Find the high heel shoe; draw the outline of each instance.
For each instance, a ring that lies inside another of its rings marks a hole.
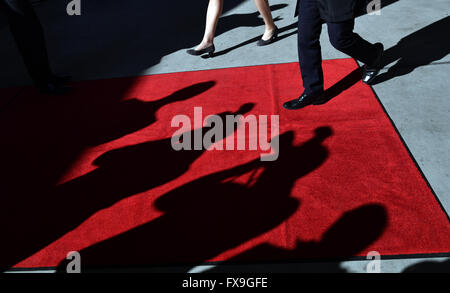
[[[268,40],[264,40],[261,38],[257,43],[258,46],[265,46],[270,44],[276,41],[278,37],[279,30],[278,27],[275,27],[275,29],[274,33]]]
[[[208,57],[213,57],[214,51],[215,53],[215,48],[214,44],[210,46],[200,50],[190,49],[186,51],[189,54],[194,56],[198,56],[202,55],[207,54],[210,56]]]

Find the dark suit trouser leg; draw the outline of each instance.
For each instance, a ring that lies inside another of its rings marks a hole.
[[[47,50],[42,27],[33,8],[29,2],[24,0],[19,0],[23,2],[24,9],[23,14],[16,11],[1,1],[0,2],[0,9],[6,14],[11,31],[20,52],[23,58],[25,65],[30,76],[36,84],[42,83],[46,83],[51,74],[51,70],[49,64]]]
[[[311,94],[323,92],[323,82],[322,59],[320,41],[320,36],[323,22],[320,16],[317,0],[301,0],[299,7],[298,40],[298,52],[300,69],[302,77],[305,94]]]
[[[336,49],[365,64],[372,65],[376,59],[378,53],[375,46],[367,41],[363,39],[357,34],[353,32],[354,26],[354,19],[346,21],[335,23],[327,23],[329,38],[331,43]]]

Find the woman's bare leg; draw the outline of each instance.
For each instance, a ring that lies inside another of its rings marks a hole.
[[[255,4],[257,8],[264,20],[265,24],[265,30],[264,34],[262,38],[263,40],[267,40],[271,38],[275,30],[275,25],[272,16],[268,0],[254,0]]]
[[[194,50],[200,50],[210,46],[213,44],[215,32],[219,18],[222,12],[223,6],[223,0],[210,0],[208,5],[206,21],[205,33],[202,42]]]

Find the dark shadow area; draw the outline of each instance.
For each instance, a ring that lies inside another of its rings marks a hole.
[[[374,80],[373,84],[377,84],[400,76],[406,75],[414,71],[416,68],[430,64],[443,58],[450,53],[450,43],[447,36],[450,29],[450,15],[407,36],[399,41],[395,46],[386,50],[383,59],[383,67],[397,60],[399,60],[385,73],[381,74]]]
[[[130,87],[130,81],[121,79],[113,83],[100,81],[63,100],[55,99],[46,100],[34,95],[22,101],[25,105],[14,105],[0,117],[0,129],[4,138],[0,144],[0,159],[3,165],[0,170],[1,190],[0,205],[2,209],[0,220],[12,225],[1,225],[0,232],[4,240],[0,245],[0,269],[6,269],[40,250],[80,224],[85,219],[100,209],[109,206],[116,201],[146,188],[150,188],[181,175],[190,163],[198,157],[199,153],[193,152],[185,153],[185,158],[171,152],[170,139],[158,141],[113,152],[115,159],[123,165],[117,165],[117,172],[103,172],[101,168],[64,184],[56,186],[63,176],[86,148],[99,145],[135,132],[148,126],[156,121],[156,111],[168,104],[192,98],[210,89],[216,83],[212,81],[195,84],[177,91],[168,96],[147,102],[136,99],[121,101],[124,89]],[[133,178],[124,176],[134,182],[131,187],[124,183],[110,194],[105,186],[111,185],[111,181],[121,184],[114,176],[122,176],[120,170],[129,171],[134,168],[131,164],[136,164],[136,172],[145,171],[145,186],[137,184],[144,176]],[[157,161],[145,161],[156,156],[166,162],[176,158],[181,159],[172,163],[179,165],[179,171],[166,169],[166,173],[161,172],[154,180],[149,179]],[[108,161],[109,153],[97,160],[100,162]],[[145,170],[139,170],[143,162],[148,163]],[[137,154],[128,158],[126,154]],[[242,109],[248,112],[248,107]]]
[[[302,261],[306,264],[298,263],[293,272],[300,273],[304,273],[311,272],[311,264],[305,262],[316,262],[315,272],[338,273],[346,273],[346,271],[339,266],[339,263],[324,263],[318,265],[319,260],[334,259],[338,257],[344,260],[355,256],[366,248],[380,237],[385,229],[387,222],[387,213],[383,206],[376,204],[368,204],[347,212],[325,232],[320,242],[304,242],[298,241],[295,249],[288,250],[267,244],[263,244],[243,253],[232,259],[213,269],[208,271],[218,273],[227,271],[226,265],[244,263],[262,258],[261,256],[269,256],[274,260]]]
[[[0,88],[0,116],[3,111],[6,111],[10,104],[13,103],[14,99],[21,93],[23,89],[19,88]]]
[[[450,273],[450,260],[446,260],[448,261],[441,262],[437,262],[429,261],[416,264],[409,267],[404,270],[403,273]]]
[[[157,199],[155,203],[156,208],[165,213],[161,217],[134,229],[80,251],[83,258],[82,266],[84,270],[100,266],[107,268],[126,266],[138,266],[154,264],[200,264],[210,258],[275,228],[296,212],[300,204],[297,199],[291,197],[291,191],[296,181],[321,166],[328,156],[328,151],[321,143],[332,134],[332,130],[327,127],[317,128],[313,138],[297,146],[293,144],[293,131],[280,135],[280,152],[278,160],[271,162],[262,162],[258,159],[230,169],[202,177],[173,190]],[[233,179],[244,174],[251,174],[250,178],[246,184],[234,183]],[[120,164],[110,164],[109,170],[120,168]],[[65,271],[66,263],[64,260],[59,267],[61,271]]]
[[[182,49],[193,47],[201,41],[205,24],[207,1],[187,1],[183,0],[165,1],[134,0],[128,1],[115,0],[85,1],[82,6],[82,16],[67,16],[66,11],[67,1],[47,0],[35,6],[44,27],[52,66],[56,72],[70,73],[76,79],[86,79],[110,77],[136,76],[145,70],[159,63],[162,57]],[[255,12],[250,14],[234,15],[222,17],[219,22],[217,36],[240,26],[261,26],[261,20]],[[241,4],[244,0],[224,1],[224,13]],[[8,64],[8,60],[0,55],[0,64]],[[285,5],[277,5],[274,9],[281,9]]]
[[[358,68],[353,71],[346,76],[335,84],[329,88],[325,90],[324,94],[324,98],[322,102],[319,104],[315,104],[318,105],[325,104],[334,98],[338,96],[344,91],[348,89],[355,84],[361,80],[362,72],[361,68],[358,67]]]
[[[0,30],[8,26],[8,24],[6,16],[1,13],[0,14]]]

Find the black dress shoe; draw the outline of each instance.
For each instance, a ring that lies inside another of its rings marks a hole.
[[[200,50],[190,49],[186,51],[189,54],[195,56],[200,56],[206,54],[210,55],[209,56],[209,57],[213,57],[214,51],[215,53],[215,48],[214,44],[210,46]]]
[[[275,27],[275,30],[273,35],[267,40],[263,40],[262,38],[257,42],[257,46],[265,46],[270,44],[276,41],[278,37],[279,30],[278,27]]]
[[[382,68],[382,62],[384,50],[383,44],[379,43],[374,44],[374,46],[376,46],[378,51],[378,55],[373,65],[370,66],[366,65],[363,66],[363,71],[362,82],[366,84],[370,84],[375,78],[378,74],[379,72]]]
[[[298,98],[284,103],[283,106],[285,109],[292,110],[300,109],[311,104],[313,104],[317,105],[323,103],[324,97],[323,93],[318,93],[320,94],[303,94]]]

